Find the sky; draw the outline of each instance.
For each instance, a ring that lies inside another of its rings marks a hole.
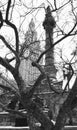
[[[13,11],[12,20],[12,21],[16,26],[18,30],[19,32],[20,30],[19,37],[20,35],[20,39],[21,45],[24,40],[24,36],[23,34],[27,31],[29,23],[31,20],[31,18],[33,18],[35,23],[37,34],[38,32],[38,39],[43,40],[45,40],[45,32],[42,25],[43,22],[45,17],[45,11],[44,6],[45,8],[50,4],[49,2],[52,2],[52,6],[54,4],[53,1],[54,0],[50,0],[47,3],[47,0],[30,0],[26,1],[28,0],[16,0],[16,5]],[[55,19],[57,21],[57,25],[55,30],[54,28],[54,32],[58,29],[58,26],[64,30],[66,32],[68,32],[73,25],[73,20],[74,18],[71,13],[71,6],[69,6],[71,5],[67,6],[63,9],[60,10],[55,13],[53,11],[53,15]],[[72,39],[73,38],[67,38],[55,47],[56,49],[57,50],[61,48],[63,49],[63,58],[65,59],[69,59],[69,60],[71,59],[71,55],[70,55],[73,50],[75,50],[76,44],[76,40],[77,40],[76,38]],[[8,27],[4,25],[0,31],[0,34],[4,35],[11,44],[14,45],[14,34],[13,30]],[[0,55],[4,57],[8,50],[6,47],[3,47],[3,44],[0,40],[1,43],[0,48]],[[60,7],[62,4],[67,2],[67,0],[57,0],[57,7]],[[57,36],[57,32],[56,34],[54,33],[54,42],[58,40],[61,36]],[[55,61],[61,61],[60,56],[55,53],[56,56]],[[32,7],[40,7],[39,9],[35,10],[31,10]],[[5,2],[6,4],[6,0],[0,0],[0,4],[2,1],[3,3]],[[43,46],[45,42],[41,42],[41,46]],[[3,16],[5,17],[4,13]],[[21,2],[21,1],[22,1],[22,5]],[[24,17],[25,15],[25,19]],[[21,23],[21,27],[20,25]],[[6,6],[5,7],[6,9]]]

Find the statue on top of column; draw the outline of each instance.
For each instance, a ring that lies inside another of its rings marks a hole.
[[[56,23],[53,16],[52,17],[52,13],[49,5],[46,10],[46,14],[45,19],[43,23],[44,30],[45,28],[47,32],[48,31],[51,29],[52,30],[56,25]]]

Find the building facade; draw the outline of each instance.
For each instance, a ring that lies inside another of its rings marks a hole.
[[[40,45],[40,43],[37,39],[37,32],[35,30],[35,25],[33,19],[31,19],[31,21],[29,25],[29,28],[25,35],[25,41],[23,45],[24,49],[23,50],[23,54],[21,58],[20,68],[19,70],[22,76],[22,77],[28,86],[28,84],[33,84],[34,82],[40,74],[40,72],[37,68],[32,66],[32,61],[36,61],[39,56],[41,52]],[[42,60],[41,63],[42,65]]]

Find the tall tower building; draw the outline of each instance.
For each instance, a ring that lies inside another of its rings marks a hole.
[[[32,66],[32,61],[36,61],[36,60],[40,54],[41,53],[40,48],[40,43],[37,39],[37,33],[35,29],[35,24],[33,20],[32,18],[30,24],[29,22],[29,27],[25,35],[25,41],[23,45],[22,44],[21,52],[22,54],[20,66],[19,70],[22,76],[22,77],[26,83],[28,87],[28,84],[33,84],[37,78],[40,74],[40,72],[37,68]]]

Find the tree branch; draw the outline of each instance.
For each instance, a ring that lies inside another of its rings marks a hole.
[[[44,54],[45,54],[49,51],[52,49],[50,48],[52,48],[60,42],[66,38],[72,33],[75,28],[77,24],[77,20],[75,24],[73,27],[69,32],[70,33],[66,34],[60,39],[53,44],[46,50],[42,53],[41,54],[37,60],[36,62],[39,63],[39,62]]]
[[[53,9],[52,12],[58,11],[59,10],[65,6],[69,3],[70,3],[70,0],[68,1],[63,5],[58,8]],[[50,3],[50,5],[51,5],[51,4]]]
[[[51,86],[51,82],[50,82],[49,76],[45,73],[44,69],[38,63],[35,62],[32,62],[32,66],[37,67],[41,73],[41,74],[39,77],[41,79],[41,82],[43,79],[46,78],[48,83],[48,84],[51,90],[54,91],[55,93],[60,94],[61,92],[59,92],[57,89],[54,88],[53,86]],[[40,77],[40,76],[42,76]],[[41,77],[42,77],[42,78]],[[40,81],[40,80],[39,80]]]
[[[44,78],[44,76],[45,75],[41,74],[40,75],[37,79],[32,87],[29,91],[30,92],[27,92],[25,96],[27,97],[25,99],[29,100],[30,99],[31,99],[34,93],[36,88],[38,87],[36,86],[39,86],[41,82]]]
[[[13,74],[15,73],[15,69],[4,59],[1,57],[0,58],[0,64],[7,69]]]
[[[1,10],[0,13],[0,29],[3,25],[3,18]]]
[[[32,62],[32,66],[35,67],[37,67],[40,72],[44,75],[45,75],[45,71],[44,70],[41,66],[42,65],[40,65],[36,62]]]
[[[67,98],[62,105],[60,109],[59,113],[57,117],[55,126],[54,130],[62,130],[62,128],[63,128],[65,124],[65,119],[66,121],[65,117],[66,119],[66,114],[68,114],[69,113],[71,108],[71,104],[74,98],[76,97],[77,93],[77,78],[76,78],[73,86]]]
[[[60,92],[52,86],[48,75],[47,77],[47,81],[49,86],[51,90],[57,94],[61,94],[61,92]],[[52,80],[52,82],[53,82],[53,81]]]
[[[68,86],[71,79],[74,73],[74,71],[70,63],[69,62],[70,70],[71,68],[70,72],[71,70],[71,74],[67,82],[67,84],[66,84],[64,89],[62,95],[65,93],[67,86]]]
[[[55,11],[56,10],[57,10],[56,0],[54,0]]]
[[[14,91],[15,93],[14,89],[11,88],[13,87],[6,86],[2,84],[0,84],[0,87],[6,90],[10,91]]]
[[[16,51],[19,55],[19,39],[18,32],[16,26],[7,20],[5,20],[5,23],[8,25],[14,30],[15,34],[16,46]]]
[[[20,61],[18,54],[8,43],[3,36],[0,35],[0,39],[3,41],[7,48],[11,50],[16,57],[16,69],[20,68],[19,67]],[[9,64],[9,60],[7,58],[7,60]],[[13,57],[12,61],[14,59]]]
[[[8,0],[8,3],[6,13],[6,20],[8,20],[9,10],[10,10],[11,0]]]
[[[2,35],[0,35],[0,38],[6,46],[7,48],[11,50],[18,60],[19,58],[17,52],[11,47]]]

